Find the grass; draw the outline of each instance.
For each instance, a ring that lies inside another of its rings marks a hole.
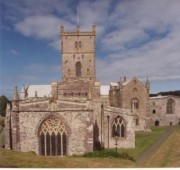
[[[48,168],[52,167],[57,168],[99,168],[97,167],[104,168],[122,168],[126,167],[133,168],[140,166],[135,162],[128,160],[121,159],[117,158],[88,158],[77,156],[73,157],[73,156],[62,157],[54,156],[56,157],[48,156],[47,157],[36,155],[32,152],[21,152],[4,149],[0,149],[0,167],[25,167],[23,168],[32,167],[37,168],[41,167],[41,168],[45,167]],[[180,148],[180,126],[174,126],[173,132],[166,140],[156,151],[151,157],[147,159],[142,167],[176,167],[180,166],[180,150],[177,148]],[[151,132],[138,132],[136,136],[136,149],[124,149],[123,152],[127,152],[131,157],[132,155],[136,158],[142,153],[155,143],[160,137],[166,129],[168,127],[153,127]],[[122,152],[122,148],[118,150]]]
[[[119,149],[119,151],[127,152],[127,153],[135,159],[136,159],[145,151],[151,146],[158,141],[158,140],[165,131],[166,131],[167,127],[153,127],[151,128],[152,132],[136,132],[135,146],[137,146],[133,149]]]
[[[174,126],[174,128],[173,132],[168,138],[156,151],[148,160],[147,159],[144,165],[146,167],[180,167],[180,125],[176,125],[178,126]]]
[[[29,167],[40,168],[38,167],[44,168],[48,168],[52,167],[57,168],[57,167],[64,168],[73,168],[75,167],[82,168],[93,167],[91,168],[102,167],[102,168],[109,167],[134,167],[134,162],[127,160],[122,160],[115,158],[93,158],[73,157],[63,157],[53,156],[55,157],[49,156],[45,157],[45,156],[34,155],[34,153],[30,152],[26,153],[4,149],[0,149],[1,156],[0,158],[1,162],[0,163],[0,167],[22,167],[26,168]]]

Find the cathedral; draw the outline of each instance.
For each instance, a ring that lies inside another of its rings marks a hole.
[[[153,102],[149,97],[150,83],[148,79],[143,83],[135,77],[131,80],[124,79],[117,82],[110,82],[109,85],[103,85],[96,78],[95,55],[96,29],[93,25],[91,31],[87,32],[80,31],[78,26],[74,32],[66,32],[62,25],[60,30],[61,38],[62,74],[62,81],[52,81],[50,85],[28,85],[18,92],[17,87],[14,90],[12,105],[8,105],[5,123],[5,147],[10,149],[22,151],[33,151],[38,154],[46,156],[51,155],[74,155],[81,154],[104,148],[115,148],[115,141],[118,148],[135,148],[135,131],[139,130],[146,131],[153,124],[156,118],[152,119],[151,111],[156,109],[149,108]]]

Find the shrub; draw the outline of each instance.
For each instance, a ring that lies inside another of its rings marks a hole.
[[[94,157],[107,158],[114,158],[127,159],[133,161],[135,161],[133,157],[129,156],[128,154],[124,152],[120,153],[113,150],[106,150],[108,149],[104,150],[91,152],[88,152],[84,154],[83,153],[83,157],[94,158]]]

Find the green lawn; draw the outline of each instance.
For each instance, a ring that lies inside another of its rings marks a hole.
[[[158,141],[158,140],[165,131],[166,131],[167,127],[153,127],[151,128],[152,132],[136,132],[135,145],[136,147],[133,149],[119,149],[119,151],[123,151],[128,153],[128,154],[136,159],[139,156],[146,150],[156,142]]]
[[[172,133],[166,140],[153,154],[150,158],[147,159],[143,165],[139,165],[135,162],[129,160],[125,160],[116,158],[86,158],[78,156],[75,157],[71,156],[62,157],[54,156],[56,157],[51,156],[47,156],[47,157],[36,155],[32,152],[24,153],[26,152],[20,152],[4,149],[0,149],[0,167],[35,167],[33,168],[43,167],[50,168],[48,167],[71,168],[117,168],[132,167],[136,168],[140,166],[143,167],[176,167],[180,166],[180,153],[178,148],[180,148],[180,126],[175,126]],[[168,127],[153,127],[151,132],[138,132],[136,135],[136,149],[120,149],[117,151],[122,152],[120,151],[126,152],[130,155],[136,158],[156,142],[167,128]]]

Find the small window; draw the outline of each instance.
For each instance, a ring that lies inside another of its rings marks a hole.
[[[88,68],[87,70],[87,75],[89,75],[89,71],[90,72]]]
[[[73,59],[75,59],[75,53],[73,56]]]
[[[139,103],[138,99],[134,98],[136,99],[132,99],[131,102],[131,109],[138,109],[139,107]]]
[[[139,118],[136,118],[136,125],[139,125]]]
[[[71,72],[69,68],[68,70],[68,76],[72,75],[71,74]]]
[[[75,44],[75,48],[78,48],[78,44],[76,40]]]
[[[138,91],[136,87],[135,89],[134,87],[133,92],[137,92]]]
[[[84,59],[84,54],[82,54],[82,59]]]
[[[156,112],[156,110],[154,108],[152,112],[154,115]]]
[[[79,41],[79,48],[81,48],[81,41]]]

